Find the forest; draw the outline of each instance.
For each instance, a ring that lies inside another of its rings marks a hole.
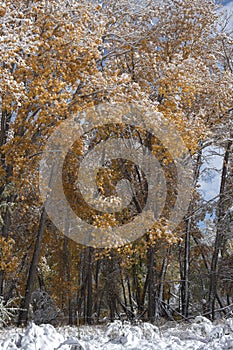
[[[233,315],[233,38],[230,18],[217,3],[211,0],[143,0],[139,1],[119,0],[4,0],[0,5],[1,28],[0,63],[1,78],[0,143],[0,304],[0,321],[4,324],[26,325],[32,319],[35,324],[48,323],[55,325],[92,325],[117,320],[158,322],[188,320],[200,314],[212,320]]]

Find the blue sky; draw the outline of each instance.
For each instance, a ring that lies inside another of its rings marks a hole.
[[[204,152],[203,157],[205,160],[201,168],[201,174],[199,182],[200,186],[199,190],[203,196],[204,200],[209,201],[215,197],[219,194],[220,184],[220,180],[221,178],[220,173],[222,168],[223,156],[223,150],[213,146],[207,148]],[[221,2],[227,10],[228,14],[232,14],[232,18],[229,23],[228,30],[229,28],[233,29],[233,0],[226,0]],[[199,227],[203,227],[204,223],[201,223]],[[208,214],[206,218],[210,217]]]
[[[201,168],[201,174],[199,182],[200,186],[201,184],[200,190],[205,200],[208,201],[215,197],[219,194],[220,184],[220,172],[222,168],[223,156],[223,150],[218,147],[211,146],[205,149],[203,153],[204,162]]]
[[[232,30],[233,26],[233,0],[224,0],[226,1],[221,1],[221,2],[224,6],[226,9],[228,14],[232,14],[232,17],[229,23],[230,25],[229,24],[228,28],[230,27]]]
[[[224,0],[226,1],[222,1],[220,2],[224,5],[227,5],[231,3],[233,3],[233,1],[231,0]]]

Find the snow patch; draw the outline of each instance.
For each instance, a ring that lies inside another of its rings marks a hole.
[[[44,324],[38,326],[32,323],[24,330],[17,328],[2,329],[0,332],[0,350],[78,350],[121,350],[125,349],[130,350],[160,350],[167,349],[182,350],[186,349],[199,350],[222,350],[233,349],[233,318],[225,320],[219,320],[216,324],[201,316],[199,316],[188,323],[181,323],[169,322],[160,328],[148,323],[141,323],[134,325],[126,322],[116,321],[106,326],[59,327],[55,329],[52,325]]]

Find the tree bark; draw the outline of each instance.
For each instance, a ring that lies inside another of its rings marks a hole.
[[[150,246],[148,249],[148,276],[149,274],[148,283],[148,318],[150,322],[153,322],[155,318],[155,248],[154,246]]]
[[[87,278],[87,304],[86,308],[87,318],[87,323],[90,324],[92,323],[92,307],[93,303],[92,286],[92,256],[93,248],[89,247],[88,250],[88,260],[87,265],[88,263]]]
[[[211,262],[210,275],[209,293],[208,304],[208,311],[211,312],[211,317],[213,321],[215,318],[215,302],[217,294],[218,274],[218,267],[219,257],[224,239],[224,233],[222,220],[224,216],[225,212],[224,204],[225,194],[224,195],[227,177],[228,165],[230,152],[232,145],[232,141],[228,141],[225,152],[223,162],[220,187],[219,198],[217,209],[217,228],[214,246],[214,250]]]
[[[47,214],[44,207],[43,207],[40,219],[38,233],[36,239],[36,241],[32,259],[29,270],[26,287],[24,299],[23,300],[21,306],[22,311],[20,311],[18,321],[18,326],[22,324],[27,324],[28,320],[28,314],[32,291],[35,278],[36,274],[37,267],[39,259],[41,248],[43,236]]]
[[[69,241],[68,237],[65,236],[64,239],[64,246],[63,244],[64,252],[64,261],[65,273],[68,291],[67,290],[68,298],[68,310],[69,324],[71,325],[73,324],[72,305],[70,286],[71,286],[71,281],[70,262],[70,258],[69,245]]]
[[[192,219],[193,205],[193,201],[191,200],[188,210],[188,216],[186,220],[185,218],[186,229],[185,234],[185,238],[184,257],[183,270],[181,274],[181,278],[182,282],[181,287],[181,297],[182,315],[186,318],[188,317],[189,313],[189,306],[190,288],[190,284],[189,280],[190,276],[190,243],[191,237]],[[193,187],[196,188],[200,172],[202,152],[202,142],[200,145],[200,150],[198,151],[193,180]]]

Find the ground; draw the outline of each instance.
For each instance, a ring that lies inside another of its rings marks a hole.
[[[181,323],[169,322],[160,327],[155,326],[148,323],[141,323],[134,325],[117,321],[104,326],[61,327],[55,328],[51,325],[47,324],[38,326],[32,323],[26,329],[16,328],[5,328],[0,331],[0,350],[53,350],[57,349],[64,350],[95,350],[99,349],[104,350],[118,350],[122,349],[139,350],[160,350],[167,349],[178,350],[182,349],[189,350],[210,350],[233,349],[233,318],[224,319],[213,323],[203,317],[199,316],[188,323]]]

